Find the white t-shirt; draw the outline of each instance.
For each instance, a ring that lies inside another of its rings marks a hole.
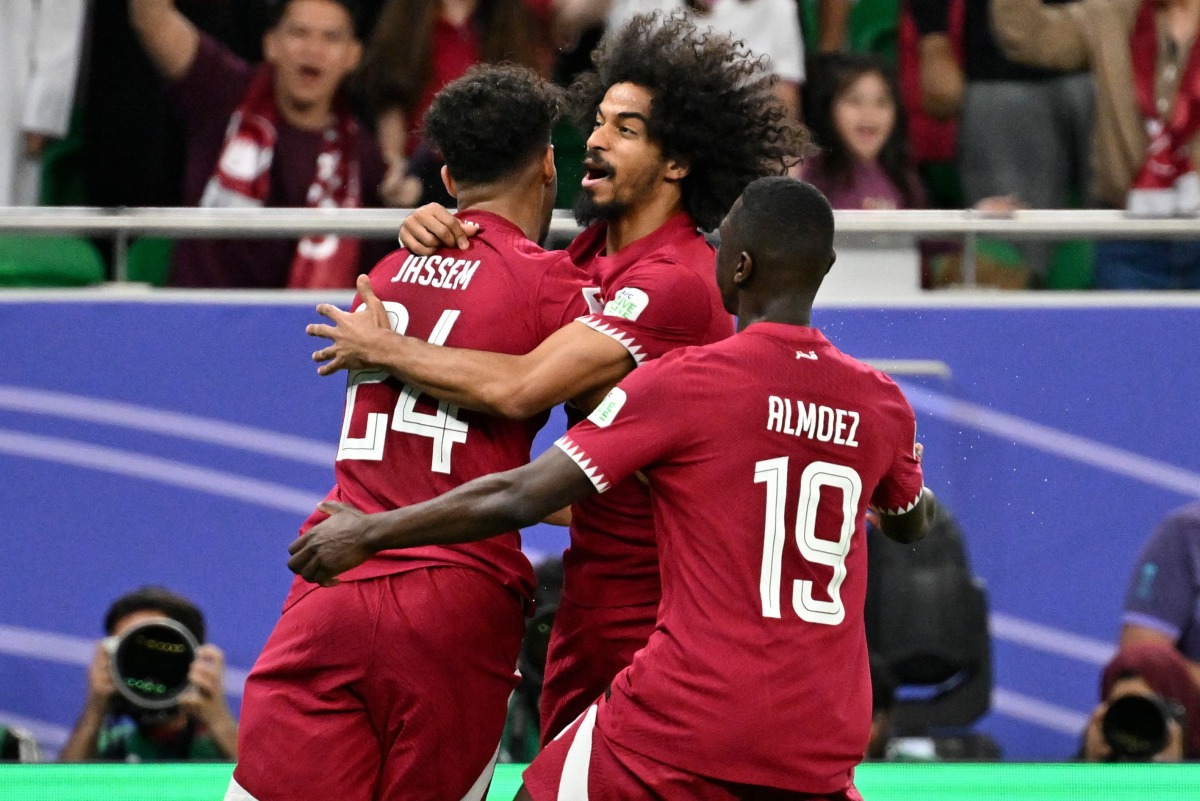
[[[767,56],[770,70],[782,80],[802,83],[805,77],[803,43],[800,25],[798,5],[794,0],[713,0],[709,14],[695,16],[699,25],[707,24],[714,30],[730,33],[735,39],[743,40],[753,54]],[[610,30],[622,25],[637,14],[661,10],[669,12],[687,7],[682,0],[615,0],[607,16],[607,25]]]

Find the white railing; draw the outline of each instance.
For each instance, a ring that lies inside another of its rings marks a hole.
[[[129,238],[143,236],[207,238],[288,238],[311,233],[331,233],[369,237],[394,237],[407,209],[258,209],[17,207],[0,209],[0,233],[94,236],[111,236],[116,242],[115,279],[125,281],[125,253]],[[1012,239],[1122,239],[1127,238],[1200,239],[1200,218],[1147,219],[1130,217],[1117,210],[1026,210],[1003,215],[967,210],[915,210],[911,211],[839,211],[835,213],[839,244],[896,247],[920,238],[962,238],[966,245],[965,279],[973,284],[974,237],[984,235]],[[579,228],[568,212],[557,211],[550,230],[557,238],[573,235]]]

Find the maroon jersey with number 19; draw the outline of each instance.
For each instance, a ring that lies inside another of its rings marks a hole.
[[[847,788],[867,742],[871,711],[869,667],[862,613],[866,586],[865,516],[869,504],[886,513],[911,509],[922,493],[922,473],[914,455],[915,419],[910,406],[890,378],[840,352],[813,328],[758,322],[736,336],[708,347],[680,349],[634,372],[558,443],[603,491],[640,469],[649,481],[664,589],[657,626],[647,645],[614,681],[610,701],[601,707],[595,726],[612,742],[659,762],[719,780],[813,793],[832,793]]]

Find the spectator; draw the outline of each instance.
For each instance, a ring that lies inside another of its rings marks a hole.
[[[553,54],[550,40],[551,0],[390,0],[381,11],[362,69],[377,119],[377,135],[388,170],[380,191],[390,204],[405,207],[434,201],[452,205],[439,175],[443,160],[425,141],[422,132],[423,117],[437,91],[478,63],[514,62],[548,76]]]
[[[835,209],[906,209],[926,207],[926,196],[909,149],[906,111],[900,101],[900,92],[892,68],[878,56],[868,54],[832,53],[815,58],[807,100],[806,119],[822,152],[804,161],[802,177],[820,188]],[[961,273],[961,246],[955,241],[932,240],[919,242],[925,286],[944,285]],[[1024,274],[1001,269],[986,259],[976,260],[979,282],[1013,289],[1023,285]],[[993,212],[1010,212],[1017,204],[1012,197],[985,197],[974,207]]]
[[[180,118],[174,113],[165,82],[139,41],[130,21],[129,0],[101,0],[91,3],[87,21],[87,42],[79,90],[81,147],[80,160],[85,205],[107,207],[180,206],[185,150],[185,134]],[[177,0],[177,8],[198,28],[249,62],[262,59],[262,37],[268,23],[268,0]],[[108,238],[96,242],[106,249],[112,248]]]
[[[1200,758],[1200,689],[1192,682],[1186,663],[1174,649],[1163,645],[1146,643],[1122,648],[1103,670],[1100,691],[1101,701],[1094,711],[1084,732],[1081,759],[1088,762],[1109,761],[1139,761],[1176,762]]]
[[[105,614],[104,629],[107,636],[116,637],[137,624],[153,618],[168,618],[182,624],[200,644],[187,674],[191,686],[179,696],[179,706],[165,710],[140,709],[117,694],[110,654],[104,642],[99,643],[88,671],[88,688],[83,710],[59,756],[62,762],[97,760],[131,761],[228,760],[236,759],[237,725],[223,693],[224,655],[217,646],[205,643],[205,621],[202,613],[192,602],[164,588],[148,585],[116,599]]]
[[[4,21],[0,28],[0,206],[29,206],[38,205],[41,173],[40,162],[49,142],[67,133],[80,54],[82,29],[86,3],[82,0],[14,0],[4,5]]]
[[[276,18],[262,40],[267,63],[256,70],[199,30],[168,0],[130,0],[131,21],[150,56],[172,86],[171,91],[187,130],[187,159],[184,178],[184,202],[207,207],[354,207],[378,201],[372,191],[382,178],[383,167],[375,144],[352,116],[339,94],[343,79],[357,66],[361,52],[354,29],[354,7],[350,0],[281,0]],[[359,243],[353,239],[317,235],[299,241],[184,241],[175,250],[168,283],[177,287],[351,287],[360,265]]]
[[[961,186],[955,165],[958,132],[957,105],[949,110],[927,108],[927,101],[934,99],[923,94],[921,87],[921,67],[923,62],[920,50],[921,37],[914,21],[910,2],[904,0],[900,10],[897,35],[897,75],[900,92],[900,103],[907,116],[912,158],[921,176],[931,207],[957,209],[963,206]],[[963,0],[950,0],[945,38],[938,41],[949,48],[944,55],[961,65],[963,58],[962,28]],[[953,79],[961,79],[961,67],[949,73]]]
[[[1194,680],[1200,687],[1200,503],[1193,503],[1170,513],[1146,543],[1134,570],[1126,593],[1120,643],[1122,648],[1143,644],[1159,644],[1172,646],[1187,660]]]
[[[819,56],[815,61],[810,87],[807,120],[821,153],[806,160],[803,166],[803,178],[821,189],[834,209],[892,209],[919,208],[924,205],[924,195],[909,154],[904,110],[898,103],[899,94],[892,71],[880,57],[867,54],[838,53]]]
[[[1012,196],[1030,208],[1069,208],[1074,190],[1087,184],[1087,142],[1092,128],[1093,90],[1091,76],[1079,71],[1083,65],[1038,69],[1008,60],[993,36],[988,15],[990,0],[964,0],[962,27],[964,63],[960,68],[950,37],[951,0],[911,0],[910,7],[920,35],[920,67],[923,107],[932,115],[946,119],[959,114],[958,163],[965,203],[970,207],[991,196]],[[1040,242],[1020,245],[1035,285],[1043,283],[1048,270],[1051,245]],[[1066,73],[1054,69],[1076,70]]]
[[[1192,0],[1082,0],[1058,6],[1044,6],[1040,0],[993,0],[992,17],[997,37],[1011,58],[1045,68],[1082,69],[1090,66],[1096,78],[1098,102],[1093,140],[1094,193],[1101,204],[1111,208],[1125,208],[1137,215],[1167,216],[1200,212],[1200,178],[1192,169],[1200,154],[1200,49],[1192,45],[1200,28],[1200,3]],[[1097,243],[1095,259],[1096,287],[1108,289],[1200,289],[1200,240],[1103,240]]]

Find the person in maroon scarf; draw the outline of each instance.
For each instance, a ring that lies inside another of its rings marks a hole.
[[[174,0],[130,0],[130,19],[150,57],[171,85],[171,94],[188,130],[183,202],[204,207],[355,207],[380,204],[375,189],[383,178],[383,164],[376,145],[346,107],[340,91],[344,79],[357,67],[363,50],[355,32],[355,7],[351,0],[281,0],[275,20],[263,38],[264,64],[255,68],[197,29],[175,6]],[[360,258],[358,241],[342,237],[313,235],[299,240],[189,240],[176,246],[168,284],[189,287],[350,287],[362,262],[369,266],[380,253]]]
[[[1200,690],[1192,680],[1185,660],[1173,647],[1161,644],[1137,644],[1122,648],[1104,668],[1100,688],[1101,702],[1094,711],[1084,732],[1081,757],[1083,761],[1140,761],[1175,762],[1200,759]]]

